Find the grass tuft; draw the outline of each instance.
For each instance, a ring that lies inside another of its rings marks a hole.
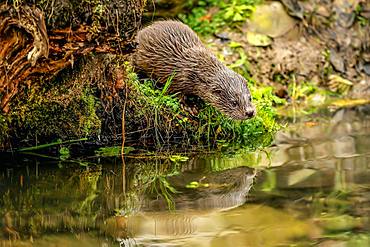
[[[157,89],[154,82],[150,80],[139,81],[131,67],[127,65],[130,87],[129,99],[133,116],[140,117],[146,120],[146,128],[152,130],[151,132],[156,141],[156,144],[160,146],[177,140],[181,140],[183,145],[211,146],[224,145],[236,145],[255,149],[261,147],[268,146],[271,142],[275,133],[281,126],[275,121],[276,113],[273,104],[277,103],[280,99],[273,95],[273,87],[256,87],[251,84],[250,87],[254,102],[257,109],[257,116],[251,119],[242,121],[235,121],[224,115],[208,104],[201,108],[198,116],[192,116],[181,108],[179,100],[177,96],[172,94],[166,94],[167,90],[172,78],[169,79],[163,89]]]

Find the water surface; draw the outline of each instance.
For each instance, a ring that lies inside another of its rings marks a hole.
[[[124,168],[120,158],[107,158],[88,157],[65,160],[38,157],[34,155],[2,155],[0,169],[0,208],[2,235],[0,246],[216,246],[370,246],[370,120],[369,107],[359,107],[351,109],[341,109],[299,119],[277,134],[274,146],[263,151],[251,152],[239,149],[207,154],[184,154],[168,157],[127,157]]]

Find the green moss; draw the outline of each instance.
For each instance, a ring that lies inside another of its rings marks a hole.
[[[70,71],[66,71],[47,84],[42,78],[30,88],[23,87],[12,103],[8,115],[12,139],[18,142],[26,142],[32,145],[43,143],[48,143],[59,138],[63,140],[78,139],[89,136],[99,135],[100,131],[101,123],[97,113],[100,106],[96,97],[96,89],[93,85],[93,77],[89,77],[85,70],[80,70],[77,66],[75,74],[68,75]],[[84,62],[81,68],[86,65]],[[81,76],[80,72],[85,75]],[[23,143],[21,146],[27,145]]]
[[[5,142],[7,140],[8,136],[9,129],[8,124],[7,117],[2,115],[4,114],[0,113],[0,147],[2,146],[1,144]]]
[[[149,129],[148,133],[150,138],[154,139],[159,146],[167,142],[173,136],[181,136],[179,126],[181,115],[179,99],[174,95],[170,95],[166,94],[165,90],[156,89],[152,81],[146,80],[142,82],[138,80],[137,76],[129,65],[126,64],[128,78],[129,90],[128,102],[129,106],[129,114],[127,127],[133,131],[138,129]]]
[[[28,133],[28,138],[40,136],[55,137],[62,137],[63,139],[78,138],[99,132],[100,122],[96,114],[94,95],[82,95],[81,98],[73,98],[66,106],[61,102],[57,102],[45,96],[45,94],[37,97],[32,97],[13,108],[11,115],[12,122],[21,129],[20,133]]]
[[[257,109],[257,116],[251,119],[242,121],[235,121],[225,116],[210,106],[208,106],[200,112],[199,117],[200,121],[198,131],[198,140],[205,140],[209,144],[216,143],[224,145],[226,144],[239,145],[253,149],[270,145],[274,135],[280,126],[275,120],[276,112],[272,105],[279,99],[273,95],[273,89],[269,87],[258,88],[250,86],[253,99]]]
[[[87,88],[87,90],[86,88],[81,96],[81,102],[84,106],[85,107],[84,112],[86,114],[81,114],[79,125],[83,135],[88,136],[95,133],[95,132],[99,133],[100,126],[101,124],[96,112],[98,102],[96,98],[91,90]]]

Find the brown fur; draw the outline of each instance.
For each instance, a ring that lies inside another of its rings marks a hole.
[[[234,119],[246,119],[255,115],[255,108],[251,101],[251,96],[245,80],[243,77],[228,68],[217,59],[214,54],[203,45],[196,33],[183,23],[175,21],[158,21],[153,24],[139,31],[137,38],[138,43],[138,47],[134,57],[134,62],[137,67],[162,83],[166,82],[167,78],[174,74],[174,78],[170,87],[171,92],[181,92],[185,94],[196,95],[212,105],[225,114]]]

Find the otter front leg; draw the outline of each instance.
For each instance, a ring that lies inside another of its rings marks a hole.
[[[180,105],[181,109],[186,112],[188,112],[191,116],[196,117],[198,116],[199,112],[202,107],[204,103],[199,97],[192,95],[181,95],[180,97],[179,95]]]

